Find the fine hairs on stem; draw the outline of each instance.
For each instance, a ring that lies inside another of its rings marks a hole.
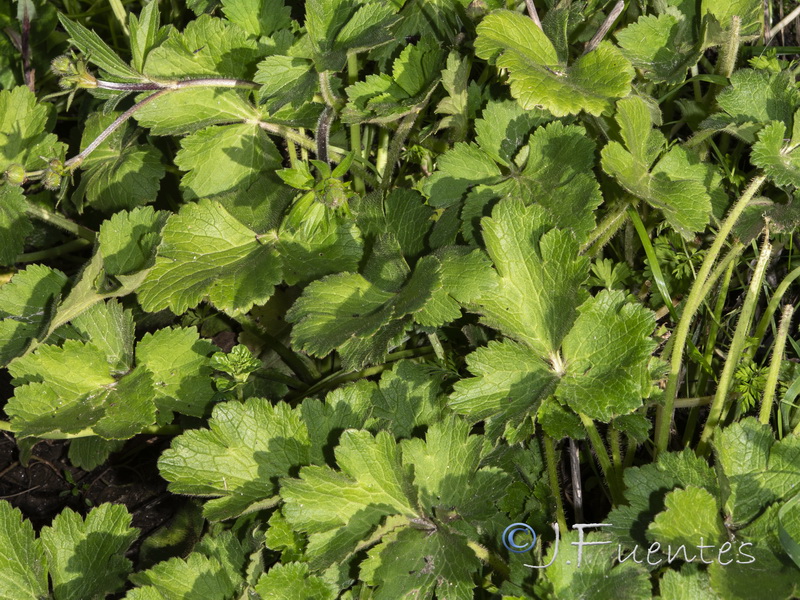
[[[685,303],[681,318],[672,337],[672,350],[670,358],[670,369],[664,396],[664,404],[657,409],[655,430],[656,454],[664,452],[668,445],[675,401],[677,396],[678,387],[683,368],[683,356],[693,319],[703,302],[706,283],[727,239],[735,224],[750,201],[766,180],[766,176],[760,175],[752,180],[734,205],[720,227],[712,246],[708,250]]]

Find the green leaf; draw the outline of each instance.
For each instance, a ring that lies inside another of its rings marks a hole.
[[[643,566],[632,562],[627,562],[611,567],[617,557],[617,548],[612,544],[604,545],[582,552],[581,561],[578,560],[578,552],[584,548],[578,548],[578,533],[574,531],[562,533],[558,551],[558,556],[554,563],[542,571],[554,591],[550,597],[560,600],[566,600],[574,598],[590,598],[598,600],[614,600],[620,598],[643,600],[652,599],[651,586],[647,571]],[[584,543],[608,541],[606,537],[595,532],[591,532],[584,535]],[[547,564],[554,558],[555,546],[551,545],[541,564]]]
[[[720,480],[725,491],[724,506],[734,525],[741,526],[751,521],[770,503],[787,500],[796,494],[796,487],[800,479],[800,440],[795,436],[789,436],[776,443],[769,426],[760,424],[750,416],[716,433],[714,447],[718,463],[721,469]]]
[[[557,117],[586,112],[595,116],[611,111],[614,100],[629,94],[634,73],[632,66],[616,47],[604,41],[593,51],[582,56],[569,66],[560,62],[555,49],[540,28],[528,16],[505,10],[498,10],[485,17],[477,27],[476,54],[499,67],[508,69],[510,74],[511,93],[525,109],[544,108]]]
[[[186,199],[207,198],[240,190],[244,193],[258,180],[267,176],[280,167],[282,160],[274,144],[266,133],[256,124],[237,124],[218,127],[208,127],[183,138],[181,142],[181,149],[175,157],[175,165],[187,172],[181,179],[181,185]]]
[[[581,286],[588,274],[588,259],[578,256],[579,247],[570,233],[550,228],[542,208],[535,205],[525,207],[520,200],[508,199],[499,203],[492,212],[492,217],[482,220],[485,245],[499,275],[498,289],[477,299],[474,310],[482,316],[482,322],[512,338],[528,345],[541,357],[553,357],[577,316],[577,308],[588,296]]]
[[[782,506],[778,514],[779,524],[779,535],[782,546],[786,552],[800,569],[800,495],[797,495]]]
[[[250,35],[258,37],[271,35],[275,32],[289,26],[291,22],[290,8],[285,6],[283,0],[222,0],[222,10],[229,21],[239,26]]]
[[[84,600],[90,598],[102,598],[121,589],[131,568],[131,563],[124,555],[137,537],[138,530],[130,527],[131,516],[123,505],[104,504],[90,511],[85,520],[67,507],[56,516],[51,525],[42,529],[41,539],[46,555],[56,600]]]
[[[59,13],[59,20],[70,36],[70,42],[89,58],[87,59],[115,77],[131,80],[138,80],[142,77],[129,66],[93,31]]]
[[[22,86],[0,91],[0,172],[4,172],[13,164],[21,165],[28,171],[45,168],[49,159],[62,157],[66,149],[65,145],[57,140],[56,136],[47,132],[52,126],[52,105],[37,102],[35,95],[26,87]]]
[[[274,55],[266,58],[258,64],[258,69],[253,79],[255,83],[263,84],[259,90],[259,99],[266,102],[269,110],[275,111],[287,104],[296,107],[312,100],[314,92],[318,89],[318,77],[314,71],[312,62],[308,59],[294,56]]]
[[[405,440],[398,446],[391,435],[382,430],[375,436],[366,431],[345,430],[334,455],[340,472],[327,467],[312,466],[301,468],[299,479],[284,480],[281,487],[286,519],[295,530],[307,533],[309,538],[306,554],[312,569],[321,569],[352,554],[361,539],[383,540],[361,566],[361,578],[379,585],[379,593],[388,598],[399,589],[412,589],[415,582],[423,583],[426,588],[437,584],[458,585],[462,592],[473,590],[472,577],[479,564],[462,529],[474,532],[473,523],[485,523],[495,509],[485,499],[488,494],[502,495],[509,482],[507,475],[495,467],[481,467],[481,436],[469,436],[470,425],[451,416],[428,427],[425,441],[416,438]],[[460,566],[453,565],[458,555]],[[442,561],[430,560],[438,555]]]
[[[370,550],[366,565],[370,569],[366,574],[363,568],[360,575],[369,585],[378,586],[373,598],[377,600],[393,600],[399,598],[446,598],[463,599],[472,598],[474,589],[473,574],[481,565],[473,550],[466,545],[462,537],[443,531],[433,533],[409,528],[404,528],[389,541],[383,542]]]
[[[481,104],[481,91],[477,83],[469,79],[471,61],[466,58],[461,58],[457,52],[451,51],[448,56],[446,66],[441,72],[443,88],[450,94],[437,104],[436,114],[445,114],[436,131],[447,128],[451,129],[451,140],[462,141],[466,137],[470,124]]]
[[[214,395],[210,377],[212,370],[209,357],[218,349],[210,342],[200,338],[196,328],[169,328],[146,334],[138,343],[136,349],[137,363],[145,365],[152,374],[155,393],[155,402],[158,412],[158,423],[167,423],[172,420],[173,412],[199,417],[204,416]]]
[[[758,0],[702,0],[700,8],[700,15],[710,13],[726,30],[730,29],[732,18],[737,15],[741,20],[740,36],[745,39],[751,39],[760,35],[763,25],[764,12],[762,3]]]
[[[441,75],[441,63],[444,57],[443,50],[434,42],[422,41],[418,44],[407,46],[393,63],[392,74],[368,75],[365,79],[350,86],[345,91],[348,97],[348,102],[341,113],[344,122],[357,123],[361,122],[386,123],[397,120],[417,109],[425,103],[439,82]]]
[[[24,520],[20,510],[4,500],[0,502],[0,574],[0,599],[5,600],[37,600],[48,595],[47,563],[41,540],[35,538],[34,530],[29,520]]]
[[[711,589],[708,574],[692,563],[685,563],[679,571],[667,570],[659,580],[661,596],[662,600],[720,600],[720,596]]]
[[[167,598],[178,600],[230,600],[236,591],[236,582],[231,581],[222,563],[216,558],[211,558],[194,551],[186,559],[172,558],[158,564],[146,571],[133,574],[130,579],[140,587],[131,591],[125,596],[126,600],[160,600]]]
[[[207,503],[204,510],[207,517],[218,520],[237,516],[254,503],[271,498],[277,491],[275,478],[288,474],[291,468],[308,463],[308,434],[297,410],[293,410],[284,402],[274,406],[264,399],[251,399],[243,403],[229,402],[216,405],[209,423],[210,429],[189,430],[174,439],[171,448],[163,453],[159,461],[160,474],[170,482],[169,489],[174,493],[191,494],[218,498]]]
[[[124,445],[124,440],[108,440],[98,437],[93,436],[74,439],[70,441],[68,454],[70,462],[73,466],[87,471],[91,471],[107,461],[111,453],[121,450]]]
[[[42,345],[33,352],[12,362],[8,368],[16,382],[15,393],[6,406],[6,413],[10,416],[15,433],[21,437],[78,433],[86,429],[106,439],[128,439],[155,421],[155,407],[153,403],[152,375],[141,366],[118,379],[114,378],[105,352],[93,344],[68,339],[62,346]]]
[[[687,71],[695,65],[702,54],[702,46],[694,40],[692,20],[672,13],[663,13],[657,16],[651,15],[641,16],[638,21],[615,34],[624,56],[651,81],[678,84],[685,80]]]
[[[788,72],[772,73],[760,70],[741,69],[734,72],[730,78],[730,86],[721,91],[717,99],[719,106],[734,123],[741,125],[749,123],[767,123],[771,121],[781,121],[789,127],[800,95],[791,81],[791,77]]]
[[[248,311],[254,304],[265,303],[273,293],[274,287],[281,279],[281,266],[275,250],[252,231],[233,218],[218,202],[202,200],[183,206],[179,213],[171,216],[164,227],[155,265],[139,289],[139,300],[145,310],[150,312],[170,307],[177,315],[197,305],[207,296],[216,307],[231,314],[238,314]]]
[[[688,485],[685,489],[675,489],[664,496],[665,510],[657,515],[648,529],[650,536],[664,548],[678,547],[684,545],[690,548],[702,544],[716,545],[726,539],[726,531],[720,515],[717,501],[706,489]]]
[[[245,78],[252,74],[252,69],[257,59],[257,44],[248,38],[247,34],[236,25],[207,15],[202,15],[188,24],[182,32],[172,29],[167,40],[148,54],[144,70],[145,75],[157,79],[184,79],[208,76],[218,78],[222,77]]]
[[[362,52],[390,42],[394,39],[388,28],[398,19],[394,15],[395,10],[391,3],[374,2],[362,4],[355,0],[310,0],[305,3],[306,15],[306,27],[313,50],[314,61],[318,71],[340,71],[344,66],[348,54]]]
[[[134,116],[141,126],[149,128],[154,135],[170,135],[190,133],[211,125],[253,120],[259,118],[257,110],[242,97],[242,93],[236,90],[209,87],[205,88],[186,88],[172,91],[149,102],[136,111]],[[136,100],[144,99],[143,95]]]
[[[707,225],[711,212],[710,184],[715,178],[714,170],[683,149],[674,146],[651,170],[651,166],[664,142],[664,135],[651,129],[651,113],[644,100],[637,96],[619,101],[617,118],[627,150],[619,142],[611,141],[601,151],[603,169],[615,178],[624,189],[662,211],[669,224],[686,239],[690,239]]]
[[[103,268],[107,274],[112,276],[127,275],[149,268],[154,264],[156,248],[160,240],[160,233],[167,219],[169,213],[165,211],[156,211],[149,207],[140,207],[132,210],[118,212],[101,224],[98,238],[102,255]]]
[[[144,270],[130,275],[117,275],[109,278],[103,270],[103,256],[102,247],[95,252],[93,257],[84,265],[66,298],[58,304],[45,332],[41,337],[42,341],[46,340],[60,327],[75,318],[98,302],[108,299],[127,295],[137,288],[148,271]]]
[[[133,13],[129,13],[129,25],[133,68],[141,73],[143,69],[148,53],[161,42],[165,32],[160,26],[160,14],[157,2],[150,2],[144,6],[138,18]]]
[[[64,274],[43,265],[30,265],[13,276],[11,281],[0,286],[0,341],[0,365],[5,365],[13,358],[24,353],[32,340],[38,338],[43,332],[47,325],[49,313],[67,285],[68,279]]]
[[[255,587],[256,592],[261,596],[262,600],[333,600],[337,595],[337,590],[322,578],[309,573],[309,568],[307,564],[296,562],[285,564],[276,564],[266,573],[262,575]]]
[[[684,489],[691,486],[704,489],[714,498],[720,497],[720,490],[715,473],[704,459],[696,457],[690,449],[680,452],[660,454],[656,462],[638,467],[627,468],[624,473],[626,505],[619,506],[611,511],[606,520],[613,525],[609,529],[619,540],[632,548],[637,544],[645,548],[651,545],[646,532],[656,516],[664,510],[666,494],[676,488]]]
[[[384,280],[380,285],[371,282],[361,274],[343,273],[329,276],[311,283],[287,313],[286,320],[294,324],[291,335],[293,346],[315,356],[325,356],[337,348],[347,368],[358,368],[369,362],[380,362],[391,347],[396,345],[412,318],[417,322],[429,325],[442,325],[445,321],[435,322],[440,317],[447,320],[453,317],[453,313],[437,313],[432,322],[427,319],[433,315],[424,311],[436,294],[442,290],[441,262],[434,256],[428,256],[419,261],[413,272],[397,292],[385,291],[382,286],[392,287],[392,282]]]
[[[433,206],[440,208],[449,206],[457,202],[471,186],[483,183],[494,183],[498,181],[502,172],[489,155],[473,144],[457,143],[452,149],[440,156],[437,162],[437,172],[426,179],[422,190],[430,199]]]
[[[553,119],[545,110],[525,110],[516,102],[510,100],[502,101],[490,100],[481,113],[481,118],[476,120],[474,125],[476,134],[475,138],[480,148],[499,164],[510,167],[522,145],[529,140],[529,134],[533,129]]]
[[[403,360],[397,363],[392,370],[384,372],[380,379],[379,388],[373,392],[370,402],[373,417],[381,420],[381,427],[390,431],[398,437],[410,437],[417,427],[431,425],[439,420],[443,413],[443,399],[440,394],[441,378],[431,374],[423,367],[410,361]]]
[[[800,188],[800,131],[795,130],[800,126],[800,115],[796,116],[797,125],[789,142],[785,142],[786,128],[782,122],[774,121],[764,127],[759,134],[758,140],[753,146],[751,159],[754,164],[764,170],[765,174],[777,185],[785,186],[790,185]]]
[[[413,500],[414,492],[410,482],[408,469],[402,467],[399,449],[393,437],[386,432],[380,432],[374,437],[367,431],[346,430],[342,435],[335,451],[336,461],[342,472],[335,471],[328,467],[308,466],[300,469],[300,479],[285,479],[281,486],[281,495],[284,501],[284,515],[293,528],[309,534],[308,555],[315,558],[311,561],[312,568],[326,566],[352,552],[355,542],[366,537],[384,517],[399,514],[410,518],[415,516]]]
[[[0,265],[13,265],[24,249],[25,238],[32,232],[33,227],[26,213],[27,204],[21,188],[6,184],[0,186],[0,234],[2,238],[0,242]]]
[[[583,241],[595,225],[595,212],[602,201],[599,184],[592,171],[595,163],[595,145],[580,126],[565,126],[558,121],[536,129],[530,140],[526,165],[518,181],[523,194],[546,209],[551,223],[562,229],[572,229],[578,241]]]
[[[710,584],[721,598],[733,600],[748,600],[752,598],[762,597],[780,600],[791,600],[797,596],[800,571],[782,552],[778,556],[768,543],[758,542],[739,551],[737,568],[732,569],[715,561],[709,566]],[[728,553],[728,561],[733,557]],[[749,556],[744,556],[743,552]]]
[[[649,310],[639,305],[628,303],[622,291],[604,290],[579,307],[579,315],[563,343],[563,358],[566,365],[566,372],[558,386],[557,395],[575,411],[604,422],[608,421],[614,416],[627,414],[640,407],[650,385],[649,368],[650,358],[658,343],[650,337],[656,326],[655,315]]]
[[[97,303],[72,320],[72,325],[83,341],[93,344],[104,353],[114,375],[122,375],[129,371],[133,363],[134,324],[132,312],[124,309],[118,301],[113,299],[103,303]]]
[[[457,413],[465,415],[470,421],[487,420],[487,433],[492,437],[499,435],[508,424],[519,426],[525,418],[536,413],[541,402],[554,391],[558,379],[549,369],[547,363],[536,355],[526,346],[509,340],[501,342],[491,341],[485,348],[479,348],[467,357],[467,367],[474,377],[462,379],[456,382],[448,404]]]
[[[153,146],[136,144],[137,132],[127,124],[113,132],[86,158],[81,162],[82,174],[81,181],[73,200],[82,212],[85,203],[100,211],[112,212],[154,202],[159,189],[159,183],[165,172],[159,151]],[[92,142],[118,117],[119,113],[100,114],[95,112],[86,122],[81,142],[82,151]]]

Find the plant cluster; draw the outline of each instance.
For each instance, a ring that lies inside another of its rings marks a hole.
[[[0,346],[5,422],[25,463],[40,440],[67,440],[70,463],[88,472],[136,438],[167,439],[156,468],[188,508],[150,536],[133,527],[130,507],[106,503],[77,512],[67,508],[39,532],[11,502],[0,500],[0,598],[82,600],[113,596],[131,600],[583,598],[792,598],[800,594],[800,352],[792,319],[800,269],[794,235],[800,219],[800,97],[791,47],[776,47],[790,29],[759,0],[526,0],[207,0],[128,2],[1,0],[0,101]],[[513,523],[528,523],[539,535],[529,553],[510,552],[503,533]],[[574,522],[610,523],[586,539],[605,544],[576,555]]]

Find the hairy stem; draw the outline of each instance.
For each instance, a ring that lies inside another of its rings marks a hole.
[[[549,486],[555,500],[557,521],[562,531],[567,531],[566,517],[565,515],[558,478],[558,473],[557,469],[558,461],[554,440],[545,433],[542,437],[542,443],[544,447],[545,459]]]
[[[93,243],[96,236],[95,232],[64,217],[56,213],[48,211],[47,209],[29,202],[26,206],[26,211],[28,215],[39,220],[46,222],[65,230],[88,242]]]
[[[347,382],[353,381],[381,373],[391,367],[393,363],[404,358],[421,358],[435,355],[434,349],[429,346],[400,351],[388,354],[385,363],[353,372],[343,370],[332,374],[318,381],[300,395],[291,399],[298,401],[316,394],[320,392],[340,385]]]
[[[581,412],[579,416],[587,432],[591,444],[608,486],[612,501],[615,506],[619,504],[623,499],[617,483],[613,466],[610,457],[603,441],[592,419]]]
[[[525,0],[528,13],[530,17],[539,28],[542,29],[542,25],[536,8],[533,0]]]
[[[714,308],[704,350],[703,359],[705,363],[711,364],[712,359],[721,322],[722,315],[732,275],[736,264],[732,259],[728,264],[722,281]],[[700,404],[692,404],[690,413],[687,419],[682,443],[684,447],[688,447],[694,435],[700,411]],[[698,393],[704,392],[709,375],[705,370],[700,373],[697,388]],[[676,400],[675,408],[682,408],[681,400]],[[707,405],[714,397],[709,395]],[[743,244],[737,244],[737,248],[743,248]]]
[[[731,230],[750,201],[767,178],[763,175],[759,175],[753,179],[733,206],[720,228],[712,245],[707,252],[685,304],[681,318],[673,335],[673,340],[669,374],[664,396],[664,404],[657,409],[655,432],[655,449],[657,454],[667,449],[678,386],[683,364],[683,356],[692,321],[703,302],[705,284]]]
[[[82,237],[51,248],[18,255],[15,261],[17,263],[24,263],[37,262],[64,255],[91,245],[91,242],[87,239]]]
[[[361,163],[363,155],[361,144],[361,132],[359,124],[355,123],[350,125],[349,131],[350,133],[350,148],[354,155],[354,160]],[[358,81],[358,56],[355,54],[350,54],[347,61],[348,71],[348,84],[353,85]],[[365,191],[364,179],[358,175],[353,176],[353,187],[356,192],[363,195]]]
[[[767,234],[764,241],[743,305],[719,381],[712,405],[697,448],[697,454],[701,456],[707,453],[710,440],[720,422],[723,409],[726,403],[735,372],[743,352],[752,323],[753,316],[760,292],[761,286],[772,248]]]
[[[119,116],[85,148],[82,152],[65,162],[64,166],[70,168],[75,168],[79,166],[83,160],[102,144],[110,135],[130,118],[134,113],[147,104],[162,95],[170,91],[169,89],[162,89],[139,101]]]
[[[398,160],[404,144],[415,123],[419,113],[419,110],[414,110],[403,118],[391,140],[388,150],[385,167],[382,173],[380,188],[385,191],[389,189],[396,164]]]
[[[586,43],[584,50],[584,55],[596,49],[625,8],[625,4],[624,0],[619,0],[607,17],[598,29],[594,36]]]
[[[791,321],[794,311],[794,305],[786,305],[783,310],[768,373],[759,416],[759,421],[764,424],[768,424],[770,417],[785,347]]]
[[[752,347],[748,352],[747,356],[750,358],[754,357],[756,349],[760,345],[763,340],[773,315],[777,311],[783,297],[790,287],[793,282],[800,276],[800,267],[796,267],[783,279],[776,289],[769,303],[754,332],[754,338],[759,342]]]
[[[152,81],[139,83],[114,82],[102,80],[96,80],[96,87],[102,89],[122,91],[143,91],[176,90],[198,87],[212,87],[257,89],[261,86],[253,81],[225,78],[197,78],[193,79],[166,81]]]
[[[316,134],[316,139],[317,157],[321,162],[330,163],[328,152],[330,129],[335,113],[334,108],[330,105],[326,105],[321,113],[317,123]]]
[[[603,219],[588,236],[588,238],[580,248],[580,253],[591,256],[601,249],[608,241],[619,229],[625,221],[625,216],[630,205],[628,202],[623,202],[610,212]]]

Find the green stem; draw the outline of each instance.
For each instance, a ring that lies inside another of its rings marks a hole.
[[[293,141],[289,139],[285,139],[291,167],[295,169],[299,167],[299,163],[297,153],[296,145]]]
[[[759,417],[760,422],[768,425],[770,417],[783,356],[790,325],[794,310],[794,305],[786,305],[783,310],[781,319],[769,369]]]
[[[390,140],[389,131],[384,128],[380,128],[378,132],[378,145],[375,165],[378,173],[383,173],[386,167]]]
[[[604,443],[592,419],[583,413],[578,414],[587,432],[591,444],[608,486],[612,501],[615,506],[621,503],[623,499],[618,488],[618,487],[612,463]]]
[[[684,398],[676,399],[675,404],[675,409],[684,408],[696,408],[710,404],[713,400],[714,396],[710,395],[708,396],[689,398]]]
[[[380,186],[381,190],[386,191],[391,187],[393,173],[404,144],[416,121],[419,114],[419,110],[414,110],[402,119],[396,131],[392,137],[388,150],[385,167],[382,173]]]
[[[603,220],[598,224],[581,247],[580,252],[582,254],[593,255],[603,247],[613,235],[617,232],[624,222],[624,218],[629,207],[629,203],[623,202],[617,207],[605,216]]]
[[[336,110],[340,102],[336,96],[331,85],[330,76],[330,71],[324,71],[319,73],[319,81],[321,93],[326,105],[330,106],[332,109]]]
[[[361,131],[359,123],[354,123],[349,127],[350,135],[350,148],[354,155],[354,160],[361,163],[363,156],[361,144]],[[348,81],[349,85],[355,84],[358,80],[358,56],[354,53],[348,56],[347,64],[348,68]],[[354,190],[359,194],[364,194],[366,189],[363,178],[354,174],[353,181]]]
[[[621,492],[623,488],[623,481],[622,477],[623,471],[623,465],[621,447],[621,432],[612,426],[610,426],[608,432],[609,446],[611,450],[611,456],[616,484]]]
[[[75,156],[64,163],[64,167],[72,169],[77,168],[83,161],[83,160],[102,144],[112,133],[129,119],[134,113],[147,104],[159,97],[171,91],[171,89],[162,89],[144,98],[132,106],[118,117],[89,144],[85,149]]]
[[[678,386],[683,364],[683,354],[693,318],[703,302],[703,292],[706,281],[733,227],[748,204],[765,180],[765,175],[759,175],[753,179],[737,201],[722,224],[712,245],[707,252],[696,279],[686,300],[682,316],[674,333],[669,374],[664,396],[664,404],[657,409],[655,432],[655,449],[657,454],[667,449]]]
[[[82,249],[92,244],[86,239],[82,238],[78,238],[55,247],[23,254],[19,255],[14,262],[19,263],[26,263],[37,262],[64,255]]]
[[[737,367],[743,352],[752,323],[752,319],[758,299],[765,271],[768,264],[772,247],[766,235],[743,305],[719,381],[712,405],[697,448],[697,455],[702,456],[707,453],[710,440],[719,423]]]
[[[556,453],[554,440],[545,433],[542,437],[542,443],[544,447],[546,467],[550,489],[555,499],[556,507],[556,517],[561,531],[568,531],[558,478],[558,473],[557,468],[558,462],[558,458]]]
[[[703,359],[706,364],[711,364],[712,359],[720,326],[725,303],[731,278],[736,262],[730,259],[727,265],[714,308],[704,351]],[[691,407],[684,430],[682,443],[685,449],[691,444],[700,414],[700,404],[695,405],[686,405]],[[706,387],[709,375],[704,369],[699,376],[696,391],[702,394]],[[739,251],[743,250],[743,245],[739,242],[736,247]],[[675,408],[682,408],[678,399],[675,404]],[[708,396],[708,404],[714,396]],[[725,258],[720,264],[725,263]]]
[[[88,242],[93,243],[96,236],[95,232],[64,217],[59,214],[50,211],[40,206],[28,202],[26,205],[26,213],[30,216],[58,227],[67,231]]]
[[[468,541],[467,543],[468,547],[472,549],[478,559],[492,567],[497,573],[501,577],[505,579],[509,577],[509,568],[502,559],[490,551],[482,545],[474,541]]]
[[[309,150],[318,155],[316,142],[302,133],[284,125],[276,124],[265,122],[258,122],[261,128],[269,133],[282,137],[288,141],[293,142],[301,148],[301,155],[303,162],[308,160],[307,150]],[[350,170],[354,173],[362,177],[368,183],[374,187],[377,187],[377,180],[362,167],[354,161],[351,165]],[[344,157],[345,153],[338,148],[333,146],[329,146],[329,159],[335,163],[341,162]]]
[[[97,88],[109,90],[134,92],[139,91],[171,91],[199,87],[243,88],[250,89],[257,89],[261,86],[254,82],[246,80],[223,78],[197,78],[193,79],[160,81],[153,81],[142,83],[113,82],[101,80],[96,80]]]
[[[716,73],[729,79],[734,69],[739,52],[739,48],[741,41],[741,17],[737,16],[733,16],[731,20],[731,28],[727,33],[726,42],[721,48],[717,62],[716,69]]]
[[[677,314],[657,257],[649,235],[637,211],[629,207],[627,213],[636,230],[648,261],[657,288],[665,305],[674,321],[678,320]]]
[[[298,401],[316,394],[321,391],[333,388],[345,383],[368,377],[382,372],[390,368],[391,364],[399,360],[406,358],[418,358],[436,355],[434,349],[429,346],[422,347],[391,353],[386,356],[387,360],[382,364],[366,368],[356,372],[348,372],[338,371],[318,381],[300,395],[291,399]]]
[[[777,311],[783,297],[792,284],[800,275],[800,267],[797,267],[786,275],[776,289],[768,305],[755,330],[754,337],[757,342],[748,352],[747,356],[752,359],[755,354],[756,348],[760,346],[763,340],[773,315]]]

